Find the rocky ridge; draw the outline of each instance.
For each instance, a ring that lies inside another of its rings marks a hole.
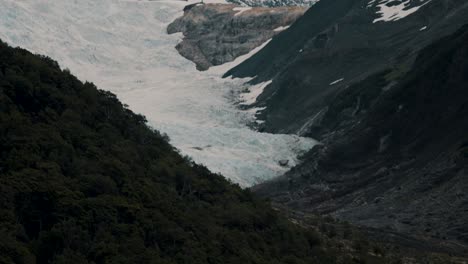
[[[232,4],[202,4],[198,3],[187,6],[184,11],[184,15],[176,20],[168,26],[167,30],[169,34],[182,32],[184,36],[184,40],[175,47],[182,56],[196,63],[198,70],[206,70],[212,66],[220,65],[232,61],[236,58],[247,53],[265,42],[288,27],[305,12],[307,8],[303,7],[278,7],[274,8],[262,7],[242,7]]]

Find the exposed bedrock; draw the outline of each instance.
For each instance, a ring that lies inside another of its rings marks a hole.
[[[463,252],[468,253],[468,133],[468,25],[452,35],[442,39],[422,50],[410,70],[395,82],[395,71],[383,71],[349,87],[337,95],[321,118],[313,133],[321,135],[320,140],[323,144],[317,147],[303,157],[304,162],[282,177],[255,187],[254,191],[259,195],[270,198],[273,203],[304,213],[314,213],[329,214],[355,224],[427,239],[438,239],[450,247],[464,245]]]
[[[169,34],[182,32],[184,36],[184,40],[175,47],[182,56],[194,62],[197,66],[197,70],[206,70],[212,66],[220,65],[232,61],[236,58],[249,52],[277,34],[290,25],[306,11],[307,7],[278,7],[274,8],[260,7],[240,7],[236,5],[228,4],[196,4],[187,6],[184,10],[184,15],[176,20],[168,26],[167,30]]]

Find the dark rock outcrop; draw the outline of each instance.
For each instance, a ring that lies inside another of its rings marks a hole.
[[[259,185],[254,189],[258,194],[271,198],[274,203],[297,211],[329,214],[356,224],[394,231],[411,236],[445,240],[447,245],[468,244],[468,130],[468,26],[464,26],[461,30],[430,45],[420,53],[408,73],[402,75],[395,69],[381,72],[351,86],[336,95],[314,128],[314,134],[319,136],[324,144],[308,153],[303,163],[276,180]]]
[[[281,32],[281,29],[291,24],[306,11],[306,7],[289,7],[267,8],[261,7],[249,8],[228,4],[193,4],[184,10],[184,16],[179,18],[169,25],[167,30],[169,34],[180,32],[184,33],[184,40],[176,46],[177,49],[182,56],[196,63],[198,70],[207,70],[210,66],[219,65],[232,61],[236,58],[249,52],[277,34]]]

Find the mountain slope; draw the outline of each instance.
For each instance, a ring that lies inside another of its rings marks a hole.
[[[308,153],[305,161],[283,177],[255,188],[257,193],[272,198],[274,202],[302,212],[318,212],[332,215],[356,224],[402,233],[421,238],[438,239],[447,245],[457,247],[463,243],[465,253],[468,242],[468,196],[466,192],[468,188],[468,136],[468,89],[468,24],[452,35],[442,39],[424,49],[418,56],[408,73],[403,75],[395,70],[383,71],[349,87],[337,95],[329,102],[327,111],[313,127],[313,134],[318,135],[324,144]]]
[[[257,83],[272,80],[272,82],[257,99],[254,107],[267,107],[260,118],[265,120],[264,130],[272,132],[281,132],[306,133],[315,120],[326,110],[326,100],[353,83],[360,81],[373,74],[390,67],[396,67],[404,73],[412,63],[418,51],[436,39],[452,33],[462,25],[468,22],[468,2],[461,0],[421,1],[417,0],[407,1],[393,1],[342,0],[344,1],[321,1],[313,6],[287,30],[278,35],[262,50],[226,74],[238,77],[256,76],[253,82]]]
[[[318,238],[313,232],[302,229],[279,216],[264,203],[253,198],[250,192],[231,184],[221,176],[210,173],[206,168],[191,163],[179,155],[163,136],[147,127],[143,116],[134,114],[118,101],[112,93],[99,90],[91,83],[82,83],[66,70],[62,71],[55,62],[48,58],[31,54],[25,50],[11,48],[0,41],[0,263],[268,263],[310,263],[331,261],[318,247]]]

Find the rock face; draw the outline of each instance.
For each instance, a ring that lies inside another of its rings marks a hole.
[[[236,58],[249,52],[277,34],[290,25],[306,11],[306,7],[284,7],[272,8],[258,7],[254,8],[244,7],[228,4],[196,4],[185,7],[184,15],[176,20],[168,26],[167,30],[169,34],[180,32],[184,33],[184,40],[176,46],[177,49],[182,56],[196,63],[198,70],[205,70],[214,65],[220,65],[224,63],[232,61]]]
[[[264,48],[249,59],[226,74],[238,77],[258,77],[253,80],[254,84],[272,80],[272,82],[257,99],[255,107],[267,107],[259,118],[265,121],[264,130],[268,132],[285,133],[307,133],[308,127],[324,113],[328,104],[335,94],[352,84],[389,67],[398,67],[400,71],[406,71],[413,62],[419,50],[439,38],[451,34],[468,21],[468,2],[464,0],[421,1],[417,0],[399,1],[377,0],[342,0],[338,1],[320,1],[314,5],[286,31],[276,37]]]
[[[356,224],[390,230],[418,237],[435,238],[468,245],[468,132],[468,25],[452,35],[442,39],[424,49],[417,57],[407,74],[398,73],[398,69],[393,69],[373,75],[339,93],[327,107],[326,113],[321,115],[314,130],[324,144],[316,148],[307,155],[303,164],[294,168],[284,176],[274,181],[257,186],[254,191],[272,199],[275,203],[303,212],[316,212],[333,215]]]

